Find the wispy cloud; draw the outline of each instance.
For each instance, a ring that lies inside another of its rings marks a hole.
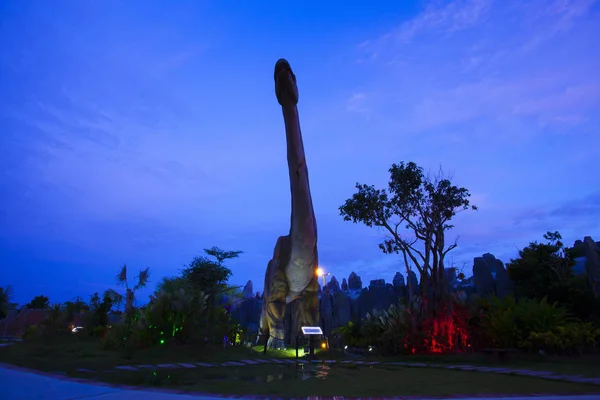
[[[557,226],[576,223],[587,223],[591,227],[597,225],[596,221],[600,218],[600,192],[595,192],[580,199],[570,200],[554,207],[541,207],[537,209],[519,213],[515,218],[515,224],[520,225],[531,223],[546,223],[550,222],[556,224]]]
[[[580,124],[587,121],[600,107],[600,77],[594,71],[600,69],[600,50],[596,42],[592,38],[594,33],[599,34],[600,14],[594,7],[595,0],[560,0],[551,2],[536,0],[520,3],[475,0],[467,1],[431,1],[420,14],[403,22],[396,28],[380,37],[361,43],[359,49],[379,76],[385,77],[386,82],[373,87],[370,95],[373,104],[382,103],[394,104],[402,117],[408,130],[425,130],[472,121],[479,118],[532,118],[545,127]],[[526,53],[521,50],[525,43],[528,49]]]
[[[347,106],[347,110],[353,112],[360,113],[364,113],[370,110],[367,105],[368,99],[368,93],[355,93],[348,99]]]
[[[373,58],[383,55],[384,47],[409,44],[420,36],[441,35],[450,35],[456,32],[468,29],[484,22],[489,14],[493,0],[462,0],[446,1],[437,0],[429,2],[423,11],[415,17],[404,22],[381,37],[358,44],[359,48],[370,53]]]
[[[471,28],[485,22],[489,15],[493,0],[465,0],[443,1],[431,1],[423,12],[416,17],[404,23],[396,32],[399,37],[400,41],[409,42],[415,37],[426,34],[440,34],[444,35]]]
[[[525,51],[530,51],[541,44],[550,40],[558,35],[565,34],[572,30],[579,20],[589,15],[593,7],[599,0],[555,0],[540,4],[537,2],[524,2],[520,8],[525,16],[530,16],[527,21],[532,33],[531,37],[523,44],[522,49]]]

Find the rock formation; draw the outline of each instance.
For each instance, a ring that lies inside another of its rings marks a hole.
[[[514,285],[510,279],[507,271],[504,265],[500,260],[496,260],[494,267],[495,273],[495,292],[496,296],[500,297],[504,297],[509,295],[513,293]]]
[[[384,279],[378,279],[374,280],[371,280],[369,287],[362,290],[359,297],[356,301],[357,305],[357,314],[353,315],[353,319],[364,318],[367,313],[370,313],[374,310],[387,310],[391,304],[398,304],[401,297],[400,293],[394,290],[394,286],[390,284],[386,284]]]
[[[251,280],[249,280],[246,284],[243,289],[243,295],[245,299],[252,298],[253,296],[253,284]]]
[[[356,290],[361,290],[363,285],[362,286],[362,281],[360,277],[355,272],[351,272],[348,279],[348,289],[353,291]]]
[[[346,278],[343,278],[341,286],[341,288],[343,291],[347,291],[348,289],[348,284]]]
[[[596,297],[600,297],[600,242],[595,242],[590,236],[586,236],[583,241],[575,241],[574,250],[582,257],[579,257],[584,268],[582,272],[587,276],[590,285]]]
[[[513,285],[509,278],[508,274],[502,261],[497,259],[491,253],[486,253],[479,257],[475,257],[473,267],[473,280],[475,285],[476,291],[478,295],[489,295],[494,294],[501,298],[512,293]]]
[[[400,272],[396,272],[393,279],[393,286],[396,288],[404,287],[405,286],[405,282],[404,277]]]
[[[374,279],[376,280],[371,280],[369,285],[369,289],[381,288],[385,288],[386,284],[384,279]]]
[[[317,230],[309,184],[308,171],[305,156],[297,106],[298,98],[298,90],[295,77],[289,64],[286,60],[281,59],[276,62],[274,75],[276,97],[282,108],[286,134],[288,167],[291,195],[291,225],[289,234],[278,238],[273,257],[268,264],[265,276],[265,287],[263,304],[260,321],[260,330],[263,335],[269,335],[268,346],[277,348],[283,347],[285,337],[284,320],[286,309],[286,304],[299,300],[298,311],[294,313],[291,325],[293,332],[288,332],[293,336],[300,333],[295,331],[302,325],[316,325],[318,321],[318,282],[316,272],[318,264],[317,241]]]
[[[457,277],[456,268],[446,268],[444,269],[447,288],[447,291],[450,292],[454,291],[456,287],[458,282]]]
[[[254,333],[258,331],[260,318],[262,307],[262,302],[260,298],[255,296],[256,297],[247,298],[238,303],[232,311],[232,318],[249,332]]]
[[[415,295],[419,295],[420,291],[419,285],[416,274],[415,272],[411,270],[408,275],[407,281],[408,293],[409,300],[413,299]]]
[[[334,275],[331,279],[327,284],[326,287],[332,292],[339,291],[341,290],[340,287],[339,283]]]

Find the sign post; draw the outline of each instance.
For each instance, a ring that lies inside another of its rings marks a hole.
[[[314,356],[314,339],[313,341],[314,336],[319,335],[323,335],[323,332],[321,328],[317,326],[318,327],[312,327],[306,326],[301,328],[304,335],[309,337],[309,354],[311,357]]]

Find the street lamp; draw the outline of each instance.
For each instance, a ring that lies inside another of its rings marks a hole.
[[[319,277],[322,277],[323,281],[323,289],[325,288],[326,284],[326,277],[330,275],[332,273],[328,272],[326,274],[322,268],[317,268],[316,272]]]

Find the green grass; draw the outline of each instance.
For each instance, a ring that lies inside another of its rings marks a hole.
[[[530,354],[520,354],[512,356],[505,360],[500,360],[496,358],[491,358],[481,354],[448,354],[446,355],[416,356],[404,357],[382,358],[382,360],[395,361],[421,362],[435,364],[465,364],[477,366],[493,366],[516,369],[526,369],[540,371],[546,371],[569,375],[580,375],[586,377],[600,377],[600,355],[592,355],[573,357],[546,356]]]
[[[330,368],[311,364],[299,369],[294,366],[269,364],[240,367],[220,367],[188,369],[103,372],[120,365],[202,362],[216,363],[235,360],[259,358],[295,358],[295,350],[274,350],[263,354],[261,345],[250,348],[227,348],[204,346],[182,346],[166,345],[138,351],[128,358],[118,352],[102,350],[100,340],[78,335],[64,335],[58,337],[27,341],[0,348],[0,362],[46,371],[61,371],[73,376],[131,385],[160,386],[196,391],[237,394],[274,394],[291,397],[313,395],[381,396],[394,395],[441,395],[452,394],[554,392],[583,393],[600,391],[598,386],[551,381],[543,379],[431,368],[408,368],[378,365],[374,368],[365,366],[343,366],[338,363]],[[467,354],[427,356],[383,357],[373,354],[359,357],[366,360],[421,362],[441,364],[499,365],[507,368],[530,369],[593,377],[600,376],[600,365],[598,356],[566,358],[521,355],[505,362],[489,360],[479,355]],[[317,352],[316,359],[358,359],[336,350]],[[76,372],[79,367],[95,371],[91,373]],[[303,380],[309,369],[313,370],[309,379]]]
[[[250,358],[261,358],[258,354],[250,349],[237,347],[225,349],[215,346],[156,346],[151,348],[138,350],[131,357],[117,351],[107,351],[103,350],[99,339],[69,334],[56,337],[26,341],[5,347],[0,347],[0,362],[46,371],[60,371],[69,372],[74,371],[78,368],[95,369],[109,369],[121,365],[144,364],[148,363],[155,364],[174,362],[222,362]]]

